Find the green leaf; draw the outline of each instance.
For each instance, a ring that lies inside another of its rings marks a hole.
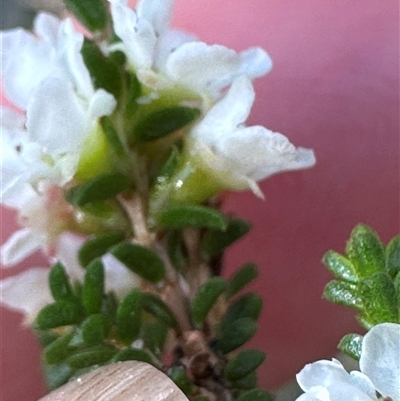
[[[153,321],[144,323],[143,328],[143,334],[141,337],[144,341],[145,346],[158,358],[161,359],[163,355],[163,352],[167,337],[168,333],[168,326],[158,319]]]
[[[116,324],[116,318],[118,306],[119,303],[114,293],[109,291],[103,299],[101,314],[105,317],[107,324],[109,327],[115,324]]]
[[[168,255],[171,261],[174,268],[178,271],[180,271],[184,265],[185,261],[185,257],[183,253],[181,232],[177,230],[171,230],[167,235],[167,245]]]
[[[113,358],[112,361],[113,363],[118,362],[122,362],[130,360],[145,362],[150,364],[154,364],[154,363],[150,355],[146,352],[142,350],[138,349],[124,349],[116,354]]]
[[[137,100],[141,94],[141,84],[136,75],[132,73],[127,72],[125,75],[126,82],[127,94],[125,110],[125,116],[127,119],[131,119],[137,110],[139,106]]]
[[[87,240],[79,250],[78,255],[79,261],[82,266],[85,267],[93,261],[94,259],[99,258],[108,252],[109,248],[119,243],[125,239],[125,233],[118,232],[116,233],[107,233],[88,240]]]
[[[177,168],[179,164],[180,154],[180,152],[177,146],[174,146],[171,151],[170,155],[158,174],[158,175],[155,181],[155,185],[157,186],[161,186],[165,185],[168,181],[169,178],[173,175]]]
[[[113,148],[117,155],[122,156],[125,154],[125,148],[111,119],[109,116],[103,116],[100,120],[103,131],[109,145]]]
[[[124,297],[119,306],[117,312],[117,321],[118,333],[119,337],[124,344],[129,345],[138,337],[141,325],[142,319],[142,307],[143,295],[140,290],[136,288],[132,290],[129,294]]]
[[[55,364],[51,365],[43,364],[44,375],[47,387],[50,390],[54,390],[68,382],[72,375],[73,371],[69,365],[65,363],[61,363],[59,364]]]
[[[374,230],[368,226],[359,224],[355,227],[351,234],[350,240],[348,242],[346,248],[346,252],[349,258],[356,270],[358,276],[365,277],[380,271],[384,271],[386,262],[384,248],[378,236]]]
[[[83,341],[88,345],[96,345],[101,343],[104,341],[106,334],[106,323],[104,317],[100,314],[95,314],[90,316],[83,322],[81,326],[82,334]]]
[[[75,354],[69,357],[66,361],[72,368],[79,369],[85,368],[89,367],[93,365],[102,365],[108,362],[114,356],[117,351],[113,346],[103,345],[99,345],[82,351],[79,351]]]
[[[231,359],[228,363],[225,369],[224,373],[227,379],[231,381],[236,381],[241,379],[247,376],[252,372],[256,370],[265,360],[266,356],[264,352],[257,350],[245,350],[240,352]]]
[[[323,262],[328,269],[333,273],[335,277],[347,282],[352,283],[357,283],[357,274],[355,269],[351,261],[338,253],[331,250],[325,254],[323,258]]]
[[[388,274],[379,272],[371,276],[363,278],[359,283],[359,291],[362,298],[365,312],[367,316],[367,320],[374,325],[380,323],[389,322],[398,323],[398,301],[396,291],[393,282]]]
[[[136,244],[127,244],[123,243],[113,247],[108,251],[112,254],[129,269],[143,278],[148,281],[155,283],[163,279],[165,275],[165,269],[163,261],[159,258],[157,254],[149,249]]]
[[[66,200],[75,206],[82,207],[89,203],[97,201],[101,201],[113,198],[120,193],[130,188],[130,180],[125,176],[119,173],[108,173],[96,177],[82,184],[66,190],[65,195]]]
[[[217,343],[218,348],[225,354],[230,352],[238,348],[252,338],[256,332],[258,328],[256,321],[250,318],[246,317],[245,318],[241,318],[222,326],[221,335]]]
[[[65,4],[68,10],[87,28],[93,32],[100,31],[105,29],[108,22],[108,14],[106,4],[103,0],[65,0]]]
[[[390,241],[386,248],[386,268],[388,272],[392,278],[396,277],[400,271],[400,235],[397,235]]]
[[[248,293],[240,297],[231,304],[223,317],[221,322],[221,326],[227,326],[231,324],[235,321],[242,318],[249,318],[255,321],[258,320],[262,310],[263,302],[261,296],[257,294],[253,293]]]
[[[164,323],[169,327],[173,328],[177,328],[178,326],[177,322],[174,315],[166,304],[157,296],[153,294],[149,293],[145,293],[143,296],[143,308],[149,313]]]
[[[253,389],[258,386],[257,385],[257,375],[255,371],[253,371],[248,375],[236,381],[233,381],[231,384],[233,388],[243,390],[249,390]]]
[[[336,304],[345,306],[356,309],[361,310],[363,309],[363,301],[359,293],[358,288],[356,285],[345,282],[333,280],[326,285],[323,293],[323,297],[329,301]]]
[[[259,389],[253,389],[241,395],[237,398],[236,397],[235,401],[273,401],[273,396],[267,392],[263,390]]]
[[[57,301],[66,300],[70,300],[73,298],[73,294],[69,279],[62,264],[57,262],[52,268],[49,275],[49,284],[52,296]]]
[[[192,317],[195,323],[199,325],[203,323],[212,307],[220,296],[225,290],[227,286],[225,278],[220,277],[212,277],[201,285],[194,297],[191,304],[191,311]]]
[[[175,367],[171,367],[168,371],[168,375],[175,384],[187,395],[191,394],[191,393],[193,389],[193,383],[191,379],[187,376],[183,367],[179,366],[173,366]]]
[[[354,359],[358,361],[360,358],[361,353],[363,336],[356,334],[346,334],[341,340],[338,346],[340,350]]]
[[[81,320],[81,312],[79,307],[77,304],[67,301],[56,301],[55,303],[45,306],[39,313],[36,319],[36,324],[39,329],[43,330],[65,326],[78,324]]]
[[[82,299],[85,309],[88,314],[98,314],[101,310],[105,284],[104,283],[105,277],[104,268],[102,262],[98,259],[96,259],[87,266],[84,280],[84,284],[82,290]]]
[[[42,331],[38,330],[35,330],[35,334],[38,341],[40,345],[44,348],[59,338],[59,335],[56,334],[52,331],[46,330]]]
[[[399,308],[400,311],[400,271],[396,276],[393,282],[394,284],[395,290],[398,298]]]
[[[43,359],[45,363],[49,365],[58,363],[62,361],[70,354],[72,349],[69,345],[72,338],[74,334],[74,331],[70,331],[70,332],[61,337],[58,338],[43,349]]]
[[[252,263],[245,264],[229,279],[227,291],[226,293],[228,298],[229,298],[235,295],[240,291],[248,284],[252,281],[257,278],[258,274],[258,269],[256,265]]]
[[[89,39],[85,38],[82,46],[81,53],[86,66],[89,71],[93,84],[96,89],[101,88],[114,95],[118,100],[122,87],[122,81],[119,66],[112,60],[104,55],[96,43]]]
[[[202,228],[211,228],[219,230],[225,230],[227,227],[227,220],[223,213],[218,210],[198,205],[189,205],[185,206],[179,206],[168,209],[160,213],[157,217],[157,223],[161,228],[182,229],[189,227]]]
[[[170,106],[152,112],[146,115],[139,120],[134,128],[132,137],[130,139],[129,144],[133,145],[135,141],[145,142],[154,141],[181,129],[193,122],[199,117],[201,113],[199,109],[180,106]]]
[[[222,252],[233,243],[241,238],[249,232],[251,228],[251,224],[244,220],[231,218],[228,220],[228,224],[224,232],[218,231],[213,230],[206,233],[203,240],[201,245],[203,252],[207,254],[210,257],[216,256]]]

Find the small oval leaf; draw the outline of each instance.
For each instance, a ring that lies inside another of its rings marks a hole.
[[[63,336],[58,338],[46,347],[44,348],[43,353],[44,362],[49,365],[61,362],[70,354],[72,349],[69,344],[75,332],[71,331]]]
[[[323,297],[329,301],[336,304],[345,306],[359,310],[363,310],[363,301],[359,293],[358,288],[356,285],[341,281],[333,280],[326,285],[323,293]]]
[[[118,333],[119,337],[124,344],[129,345],[138,337],[140,331],[142,319],[142,301],[143,297],[140,289],[133,289],[129,294],[124,297],[119,306],[117,310],[117,321]]]
[[[328,251],[323,258],[323,262],[328,269],[333,273],[335,277],[347,282],[352,283],[357,283],[357,275],[356,270],[350,260],[346,258],[338,253],[333,251]]]
[[[67,301],[61,300],[49,305],[45,306],[39,313],[36,319],[36,323],[39,329],[43,330],[65,326],[78,324],[81,320],[81,311],[78,305],[74,303]]]
[[[341,340],[338,346],[339,349],[346,354],[350,356],[354,359],[358,361],[360,359],[361,353],[363,336],[362,335],[354,334],[346,334]]]
[[[229,298],[235,295],[245,287],[245,286],[258,277],[258,269],[256,265],[252,263],[248,263],[244,265],[229,279],[227,291],[227,297]]]
[[[75,206],[82,207],[89,203],[97,201],[101,201],[113,198],[120,193],[130,188],[130,180],[125,176],[119,173],[108,173],[96,177],[82,184],[66,190],[65,195],[66,200]]]
[[[146,352],[142,350],[138,349],[124,349],[116,354],[112,359],[112,363],[118,362],[122,362],[130,360],[145,362],[150,364],[154,364],[154,363],[150,355]]]
[[[254,349],[250,350],[241,351],[230,360],[229,361],[225,369],[224,373],[227,379],[231,381],[236,381],[241,379],[245,377],[258,368],[265,360],[266,356],[264,352]]]
[[[108,251],[113,255],[129,269],[143,278],[151,282],[155,283],[163,279],[165,275],[165,269],[164,264],[157,254],[149,249],[139,245],[122,243],[115,246]]]
[[[197,119],[201,114],[199,109],[180,106],[170,106],[154,111],[140,119],[133,130],[133,134],[129,141],[130,145],[133,145],[135,141],[146,142],[153,141],[161,138],[183,128]]]
[[[397,235],[390,241],[386,248],[386,267],[388,272],[393,279],[396,275],[400,272],[400,235]]]
[[[104,291],[104,283],[105,277],[104,268],[102,262],[98,259],[96,259],[87,266],[84,280],[84,284],[82,290],[82,299],[85,309],[88,314],[95,314],[100,312],[101,310],[102,303]]]
[[[191,305],[191,311],[192,317],[195,323],[199,325],[203,323],[207,316],[207,315],[219,297],[225,290],[227,286],[225,278],[220,277],[212,277],[200,286],[200,287],[193,299]]]
[[[104,317],[100,314],[95,314],[90,316],[83,322],[81,326],[82,334],[83,341],[88,345],[96,345],[101,343],[104,341],[106,334],[106,323]]]
[[[113,346],[101,345],[94,347],[78,352],[74,355],[70,356],[66,361],[70,367],[77,369],[81,369],[89,367],[95,365],[102,365],[108,362],[114,356],[117,351]]]
[[[218,210],[198,205],[189,205],[187,206],[181,206],[170,208],[160,213],[157,217],[157,223],[161,228],[182,229],[189,227],[202,228],[210,228],[218,230],[225,230],[227,227],[227,218]]]
[[[93,32],[100,31],[106,28],[108,20],[108,14],[106,6],[104,0],[65,0],[65,4],[69,11],[88,29]]]
[[[67,300],[73,298],[72,288],[70,284],[69,279],[64,267],[61,263],[56,263],[52,268],[49,275],[49,284],[51,292],[53,297],[56,301],[63,300]]]
[[[238,397],[235,401],[272,401],[275,399],[272,395],[265,391],[260,389],[253,389]]]
[[[87,240],[79,250],[78,255],[79,261],[84,268],[89,264],[95,259],[100,257],[107,253],[110,248],[124,240],[125,234],[121,232],[119,233],[107,233],[88,240]]]
[[[166,304],[157,296],[146,292],[143,296],[143,308],[149,313],[164,323],[169,327],[173,328],[177,328],[178,326],[177,322],[172,312]]]

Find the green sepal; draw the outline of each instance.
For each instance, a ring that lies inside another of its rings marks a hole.
[[[248,284],[258,277],[258,269],[256,265],[252,263],[247,263],[242,266],[228,281],[228,287],[226,292],[227,298],[229,298],[235,295],[240,291]]]
[[[357,283],[357,274],[355,269],[351,261],[338,253],[334,251],[330,250],[325,254],[323,258],[323,262],[328,269],[332,272],[335,277],[344,281],[351,283]]]
[[[384,248],[376,232],[368,226],[359,224],[355,227],[352,232],[346,247],[346,253],[353,265],[359,277],[366,277],[380,271],[385,271],[385,264],[386,264]]]
[[[188,227],[201,228],[209,228],[224,231],[227,227],[227,220],[224,214],[215,209],[197,205],[189,205],[185,206],[179,206],[170,208],[160,213],[156,219],[157,223],[160,228],[179,229],[183,229]]]
[[[130,145],[134,145],[135,141],[144,142],[154,141],[181,129],[195,121],[201,114],[199,109],[182,106],[171,106],[156,110],[142,117],[137,123],[133,130],[132,136],[128,140]]]
[[[245,350],[240,352],[231,359],[229,361],[225,368],[224,373],[227,379],[231,381],[236,381],[241,379],[247,376],[252,372],[256,370],[265,360],[266,356],[264,352],[254,349],[249,350]]]
[[[253,293],[248,293],[240,297],[231,304],[221,320],[221,326],[227,326],[231,324],[235,321],[242,318],[249,318],[255,321],[257,321],[261,313],[263,305],[263,301],[260,295]]]
[[[269,393],[263,390],[259,389],[253,389],[241,395],[237,398],[236,397],[235,401],[273,401],[274,397]]]
[[[144,341],[145,347],[149,349],[157,358],[161,359],[163,355],[163,352],[167,338],[168,332],[168,326],[161,321],[154,318],[154,321],[148,322],[143,323],[143,333],[141,337]]]
[[[358,361],[360,359],[362,346],[363,337],[362,335],[354,334],[346,334],[340,341],[338,347],[340,350],[354,359]]]
[[[112,60],[104,55],[96,43],[89,39],[85,38],[82,46],[81,53],[86,66],[90,74],[93,84],[96,89],[101,88],[114,95],[118,99],[120,95],[122,87],[122,81],[119,66]]]
[[[253,389],[258,386],[257,385],[257,376],[256,371],[252,372],[246,376],[236,381],[231,381],[231,386],[236,389],[243,390],[249,390]]]
[[[72,368],[76,369],[80,369],[89,367],[95,365],[103,365],[110,361],[117,351],[115,347],[108,345],[103,344],[86,349],[82,351],[79,351],[69,357],[66,361]]]
[[[139,361],[151,364],[153,365],[154,363],[151,357],[146,351],[138,349],[133,349],[129,348],[121,351],[116,354],[112,359],[112,363],[128,361],[130,360]]]
[[[103,297],[105,285],[105,276],[104,267],[102,263],[99,259],[94,259],[86,268],[86,272],[83,285],[82,292],[82,301],[85,309],[88,314],[98,314],[101,310]]]
[[[114,125],[114,124],[109,116],[103,116],[100,120],[103,131],[108,143],[114,150],[116,154],[121,157],[125,154],[125,149],[123,144]]]
[[[169,327],[173,328],[177,328],[178,324],[175,317],[169,307],[157,296],[153,294],[149,293],[143,293],[143,306],[144,310],[152,315],[161,321]]]
[[[69,279],[64,267],[61,263],[56,263],[50,271],[49,276],[49,285],[51,293],[55,301],[68,300],[74,299],[72,288],[70,284]]]
[[[365,314],[369,322],[375,325],[380,323],[389,322],[397,323],[399,318],[398,311],[398,301],[395,287],[392,280],[388,274],[380,272],[371,276],[361,279],[359,283],[359,292],[363,302]]]
[[[201,247],[203,252],[210,257],[216,256],[222,252],[228,247],[235,242],[241,238],[249,232],[251,228],[251,224],[247,221],[235,218],[228,219],[226,230],[224,232],[213,230],[206,233],[202,241]]]
[[[81,326],[82,334],[83,341],[88,345],[97,345],[103,342],[106,336],[106,322],[104,318],[101,314],[95,314],[90,316],[83,322]]]
[[[400,235],[397,235],[390,241],[386,248],[386,268],[389,274],[393,278],[397,276],[400,271]]]
[[[130,188],[131,184],[129,178],[122,174],[118,173],[107,173],[98,176],[80,185],[78,185],[65,191],[65,197],[68,202],[75,206],[82,207],[89,203],[93,202],[102,201],[113,198],[118,194]]]
[[[323,297],[329,301],[336,304],[345,306],[359,310],[363,310],[363,300],[359,293],[357,285],[341,281],[333,280],[326,285],[323,293]]]
[[[217,345],[221,352],[225,354],[235,350],[244,344],[252,338],[256,332],[258,328],[256,321],[248,317],[244,317],[236,320],[227,324],[222,326],[221,334],[218,340]]]
[[[101,0],[65,0],[65,4],[68,10],[87,28],[92,32],[101,31],[105,29],[107,25],[108,21],[108,13],[105,1]]]
[[[54,341],[44,348],[43,353],[43,359],[46,365],[50,365],[58,363],[66,359],[71,352],[72,348],[70,346],[70,342],[74,335],[74,331],[70,331],[70,332],[66,334],[61,337],[59,337]]]
[[[192,380],[186,375],[185,370],[183,367],[179,366],[175,366],[168,369],[167,375],[168,373],[168,375],[171,379],[186,395],[190,395],[192,393],[194,385]]]
[[[113,233],[108,233],[101,235],[97,236],[86,241],[83,245],[78,252],[78,258],[81,265],[85,267],[91,263],[94,259],[99,258],[108,252],[109,248],[119,243],[125,239],[125,233],[121,232],[115,232]]]
[[[193,320],[196,324],[201,325],[204,321],[206,319],[207,315],[215,303],[222,293],[226,290],[227,284],[225,279],[221,277],[212,277],[201,285],[194,297],[191,304],[191,313]]]
[[[50,391],[56,389],[69,381],[74,372],[71,368],[67,363],[63,362],[58,364],[49,365],[45,364],[42,366],[47,387]]]
[[[151,250],[140,245],[134,244],[122,243],[110,248],[109,252],[113,255],[129,269],[146,280],[154,283],[156,283],[165,278],[165,269],[163,261],[159,258],[157,254]]]
[[[82,316],[80,307],[75,303],[68,301],[61,300],[46,306],[40,311],[36,319],[35,324],[39,330],[43,330],[65,326],[74,325],[80,323]]]
[[[138,337],[140,331],[142,320],[142,309],[143,295],[140,289],[135,288],[127,295],[126,295],[120,303],[117,312],[117,320],[118,336],[124,344],[129,345]]]

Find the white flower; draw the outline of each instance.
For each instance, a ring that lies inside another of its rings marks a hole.
[[[24,315],[24,324],[29,325],[34,321],[40,309],[54,301],[51,295],[48,282],[50,269],[47,268],[37,267],[28,270],[17,275],[0,280],[0,304],[12,310],[18,311]],[[105,292],[113,291],[119,299],[123,298],[131,290],[139,285],[139,278],[111,255],[107,254],[102,259],[105,270]],[[65,234],[58,238],[57,251],[54,260],[60,261],[65,268],[71,282],[76,281],[82,282],[84,277],[84,269],[79,265],[77,257],[78,250],[83,244],[84,240],[70,234]]]
[[[392,323],[383,323],[372,328],[365,336],[363,340],[360,362],[360,372],[354,371],[347,373],[341,364],[337,360],[330,361],[322,360],[305,366],[297,376],[297,380],[304,393],[296,401],[378,401],[376,390],[384,397],[393,401],[400,401],[400,325]]]
[[[111,4],[111,12],[115,31],[123,43],[113,47],[122,49],[126,54],[130,62],[138,74],[140,80],[154,89],[176,85],[183,86],[197,93],[202,97],[219,97],[221,89],[229,85],[237,76],[245,74],[252,78],[260,77],[268,72],[272,66],[272,62],[269,56],[260,48],[252,48],[239,54],[232,50],[220,45],[208,45],[202,42],[198,42],[194,36],[177,30],[169,29],[172,13],[172,0],[139,0],[136,12],[129,8],[126,0],[109,0]]]
[[[244,75],[236,79],[224,97],[215,104],[198,124],[193,127],[188,139],[190,154],[199,165],[210,172],[215,179],[220,180],[225,188],[234,189],[245,189],[250,188],[262,198],[257,182],[279,172],[309,168],[315,164],[315,158],[312,150],[301,148],[295,148],[283,134],[273,132],[261,126],[246,127],[244,124],[250,112],[254,99],[254,91],[250,79]]]
[[[60,21],[46,14],[39,14],[35,22],[35,33],[31,34],[21,29],[16,29],[1,33],[2,47],[1,51],[2,69],[2,80],[4,84],[4,95],[19,108],[24,116],[16,117],[14,123],[10,117],[14,113],[8,110],[2,110],[2,146],[6,147],[2,152],[2,167],[6,174],[6,180],[2,182],[2,201],[6,201],[8,191],[16,192],[27,182],[38,182],[44,178],[61,186],[69,181],[76,172],[82,147],[88,135],[96,129],[98,118],[111,113],[117,104],[114,97],[102,89],[95,90],[80,53],[83,41],[83,35],[75,31],[70,20]]]

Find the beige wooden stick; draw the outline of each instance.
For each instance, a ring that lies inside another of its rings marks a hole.
[[[127,361],[105,366],[95,370],[68,383],[38,401],[149,401],[190,401],[174,383],[164,374],[150,365],[145,363],[133,361]]]

